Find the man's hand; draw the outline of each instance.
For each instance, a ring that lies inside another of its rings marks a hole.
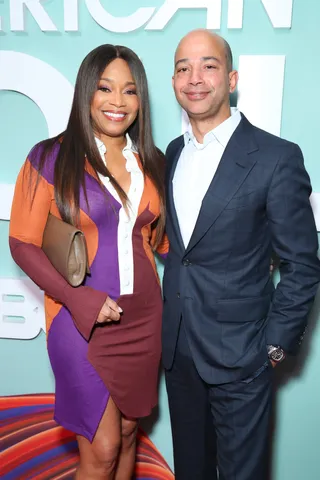
[[[114,321],[119,321],[120,319],[120,314],[122,313],[122,309],[118,306],[116,302],[114,301],[108,296],[100,312],[96,321],[96,323],[102,324]]]

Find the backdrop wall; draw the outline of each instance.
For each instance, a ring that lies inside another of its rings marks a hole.
[[[23,280],[23,274],[11,259],[8,247],[8,218],[14,181],[27,153],[36,142],[63,130],[68,114],[77,70],[84,56],[101,43],[126,44],[140,55],[147,71],[151,96],[154,133],[157,145],[164,150],[171,138],[180,134],[185,122],[175,101],[171,86],[174,50],[181,37],[191,29],[204,27],[217,30],[230,42],[240,74],[239,95],[233,99],[254,124],[300,144],[315,192],[320,192],[320,168],[317,149],[319,100],[314,93],[320,73],[320,66],[316,59],[316,48],[320,40],[319,24],[320,5],[317,0],[121,0],[114,2],[103,0],[46,0],[0,0],[0,109],[1,113],[0,162],[0,395],[53,392],[54,384],[46,350],[41,293]],[[279,386],[276,396],[276,421],[273,470],[275,480],[320,480],[320,463],[318,451],[320,424],[320,388],[319,377],[320,351],[319,306],[316,302],[311,319],[309,333],[298,360],[287,362],[277,373]],[[159,410],[146,422],[151,438],[167,460],[172,466],[172,450],[166,392],[161,381]],[[318,194],[312,198],[315,215],[318,220]]]

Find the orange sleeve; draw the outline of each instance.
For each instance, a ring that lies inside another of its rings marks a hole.
[[[164,234],[164,235],[161,242],[156,250],[158,254],[164,257],[168,254],[169,250],[169,242],[168,238],[166,234]]]
[[[162,258],[166,258],[167,255],[169,250],[169,242],[168,238],[166,234],[164,234],[161,241],[156,250],[156,253],[160,255]],[[158,227],[154,228],[151,234],[151,242],[150,242],[153,247],[155,240],[157,232],[157,228]]]
[[[33,244],[41,248],[43,234],[50,209],[52,195],[49,190],[49,186],[45,179],[40,176],[36,190],[33,199],[33,194],[38,176],[37,172],[28,159],[27,159],[20,171],[16,182],[14,195],[11,212],[10,225],[10,236],[24,242]]]

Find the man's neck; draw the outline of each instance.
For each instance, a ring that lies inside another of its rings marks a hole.
[[[220,114],[204,119],[190,118],[190,125],[191,123],[193,133],[196,139],[199,143],[203,143],[203,140],[206,134],[216,128],[231,116],[231,110],[229,105],[225,110],[218,113]]]

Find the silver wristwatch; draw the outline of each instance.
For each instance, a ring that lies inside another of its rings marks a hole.
[[[267,350],[270,361],[271,360],[276,363],[279,363],[283,361],[285,357],[285,355],[284,351],[280,346],[268,345],[267,346]]]

